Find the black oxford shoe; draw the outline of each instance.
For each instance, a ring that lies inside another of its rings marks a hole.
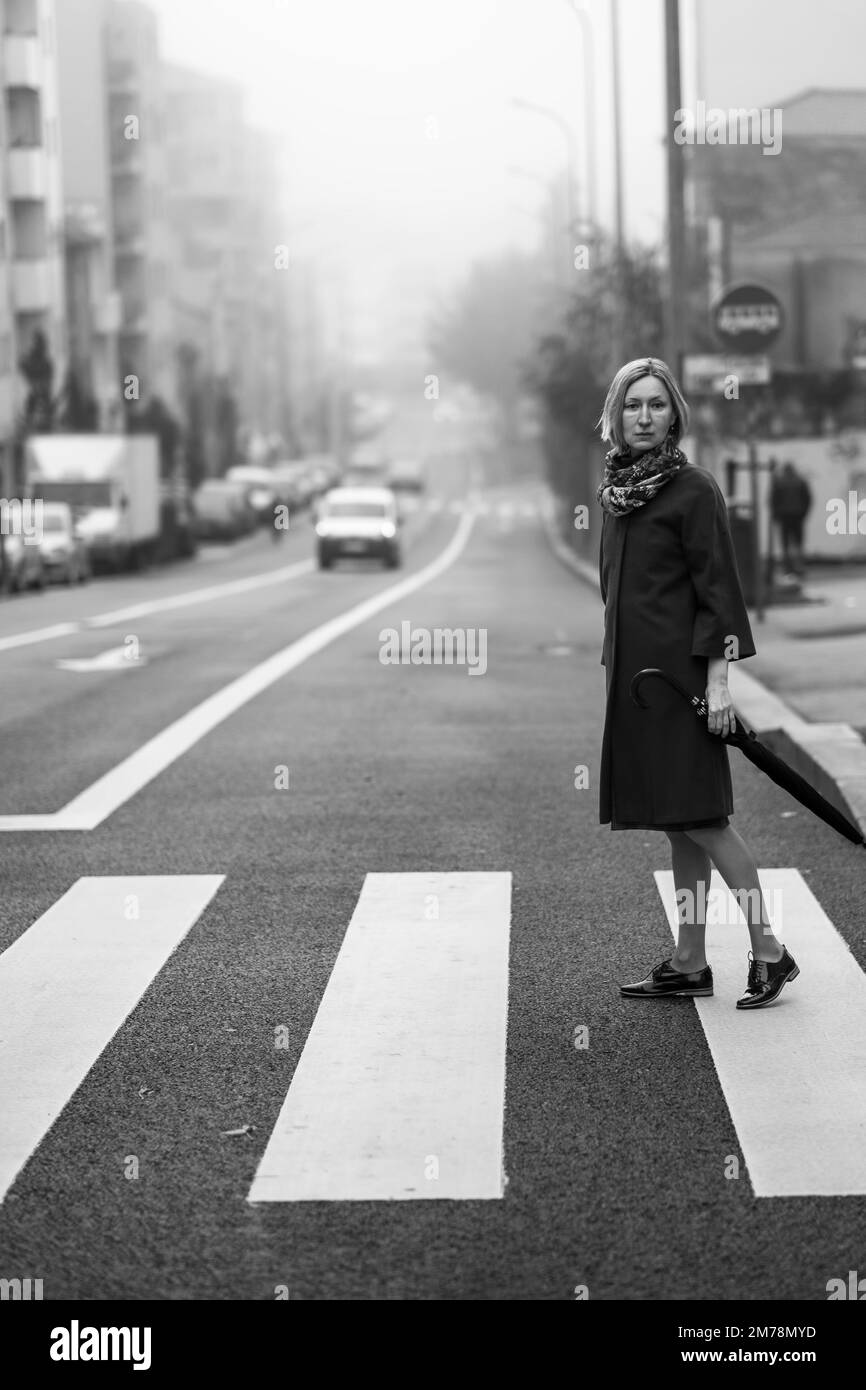
[[[783,947],[783,954],[779,962],[766,962],[755,959],[751,951],[746,993],[737,1001],[736,1008],[741,1009],[757,1008],[765,1006],[777,998],[785,984],[795,979],[799,973],[799,968],[787,949]]]
[[[653,998],[669,996],[713,996],[713,980],[712,971],[709,965],[698,971],[685,973],[673,970],[670,958],[654,968],[647,978],[639,982],[620,986],[622,996],[633,998]]]

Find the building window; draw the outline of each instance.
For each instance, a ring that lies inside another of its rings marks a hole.
[[[6,95],[6,116],[8,144],[10,148],[32,147],[42,145],[42,131],[41,108],[39,93],[33,89],[22,87],[8,87]]]
[[[10,203],[13,257],[24,260],[41,259],[46,256],[48,248],[48,233],[45,203],[41,200],[16,200]]]
[[[34,35],[38,33],[38,11],[37,0],[6,0],[5,9],[4,32],[8,34],[21,35]]]

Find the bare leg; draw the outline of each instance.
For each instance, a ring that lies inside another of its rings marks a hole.
[[[679,923],[677,947],[671,962],[673,968],[687,973],[704,969],[707,963],[705,949],[706,915],[706,898],[708,893],[712,866],[708,853],[684,832],[666,831],[671,844],[673,877],[677,898]]]
[[[749,849],[731,825],[721,829],[698,829],[685,832],[710,858],[734,896],[747,921],[753,955],[757,960],[777,962],[783,954],[783,946],[775,936],[764,896],[760,884],[757,867]]]

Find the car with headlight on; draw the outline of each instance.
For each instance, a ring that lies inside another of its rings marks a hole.
[[[90,564],[87,550],[75,523],[71,506],[63,502],[42,502],[42,534],[39,546],[46,578],[50,582],[61,582],[70,585],[76,582],[83,583],[90,575]]]
[[[318,567],[327,570],[337,558],[379,558],[387,568],[396,568],[401,562],[398,508],[396,498],[390,489],[379,487],[341,487],[330,490],[318,503],[316,524]]]

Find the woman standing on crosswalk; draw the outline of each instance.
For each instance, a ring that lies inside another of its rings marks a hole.
[[[774,934],[752,854],[730,823],[734,802],[725,736],[737,727],[727,679],[728,662],[756,654],[737,570],[725,503],[719,486],[708,472],[691,464],[677,444],[688,427],[689,409],[669,367],[658,359],[642,358],[623,365],[610,385],[600,423],[602,438],[612,445],[597,496],[603,511],[599,581],[605,608],[604,651],[607,694],[600,777],[600,821],[615,830],[663,830],[670,842],[679,918],[676,952],[639,982],[621,986],[622,995],[634,998],[713,994],[713,976],[705,954],[706,904],[713,864],[735,896],[747,920],[752,945],[746,990],[736,1006],[743,1009],[768,1005],[799,972],[794,960]],[[637,670],[660,667],[707,701],[707,725],[695,717],[692,707],[667,685],[657,681],[648,710],[635,707],[628,688]]]

